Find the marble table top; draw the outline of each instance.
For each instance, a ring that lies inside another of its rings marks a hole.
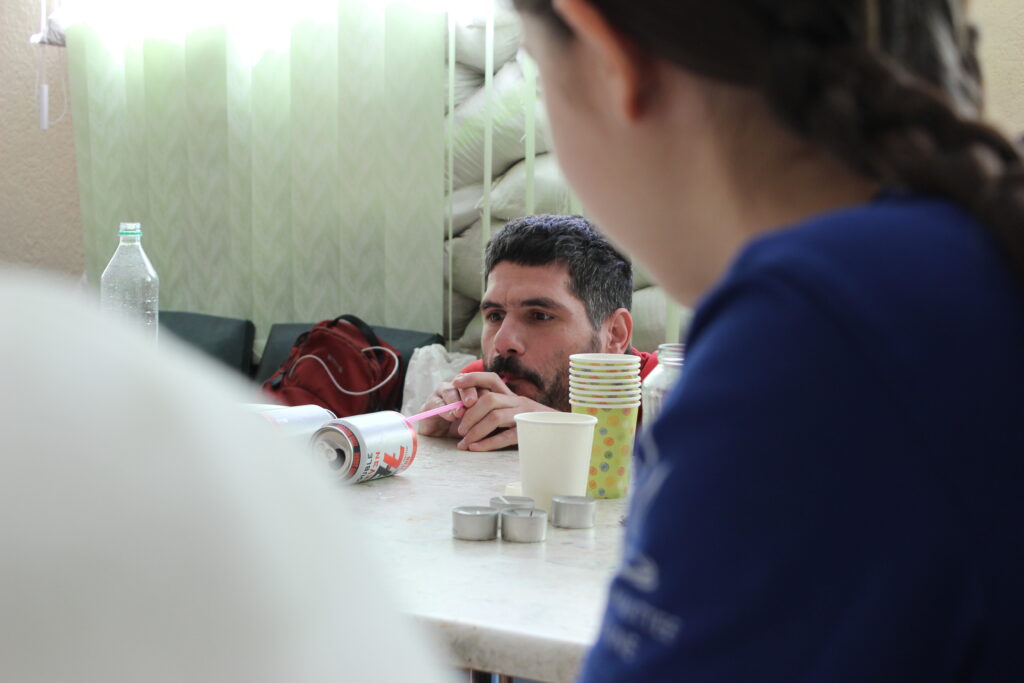
[[[488,505],[492,496],[504,494],[506,484],[519,480],[517,452],[473,453],[456,450],[454,440],[421,437],[413,466],[400,475],[348,487],[354,507],[364,527],[398,576],[414,577],[399,594],[403,608],[425,624],[431,633],[448,647],[452,665],[557,683],[573,681],[587,647],[596,639],[606,599],[607,587],[618,562],[623,534],[624,500],[599,500],[595,529],[563,530],[549,525],[546,542],[521,544],[498,540],[479,542],[456,540],[451,535],[451,509],[461,505]]]

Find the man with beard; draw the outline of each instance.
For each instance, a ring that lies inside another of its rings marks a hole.
[[[518,443],[514,415],[534,411],[569,411],[568,378],[569,355],[577,353],[632,353],[641,356],[641,377],[646,376],[657,364],[656,355],[637,351],[629,345],[633,324],[630,312],[632,289],[632,266],[583,217],[542,215],[512,219],[488,244],[485,259],[487,288],[480,306],[485,321],[482,336],[483,360],[471,364],[450,382],[443,382],[424,404],[424,411],[461,400],[465,407],[418,423],[420,434],[459,438],[458,448],[474,451],[494,450]]]

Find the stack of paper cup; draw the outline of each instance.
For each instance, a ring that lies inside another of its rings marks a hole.
[[[634,439],[638,413],[641,401],[640,357],[629,354],[575,354],[570,356],[569,375],[570,379],[569,398],[573,413],[593,415],[598,421],[595,428],[588,480],[587,496],[597,498],[615,498],[624,496],[628,493]]]

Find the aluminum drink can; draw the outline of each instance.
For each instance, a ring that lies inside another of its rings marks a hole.
[[[399,412],[383,411],[332,420],[317,431],[311,439],[311,446],[315,454],[323,458],[344,483],[358,483],[394,475],[407,469],[415,458],[417,447],[416,431]]]

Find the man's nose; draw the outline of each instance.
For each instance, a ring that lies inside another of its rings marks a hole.
[[[525,353],[526,347],[525,340],[522,327],[508,317],[506,317],[502,322],[500,327],[494,336],[495,350],[498,354],[506,356],[513,355],[520,356]]]

